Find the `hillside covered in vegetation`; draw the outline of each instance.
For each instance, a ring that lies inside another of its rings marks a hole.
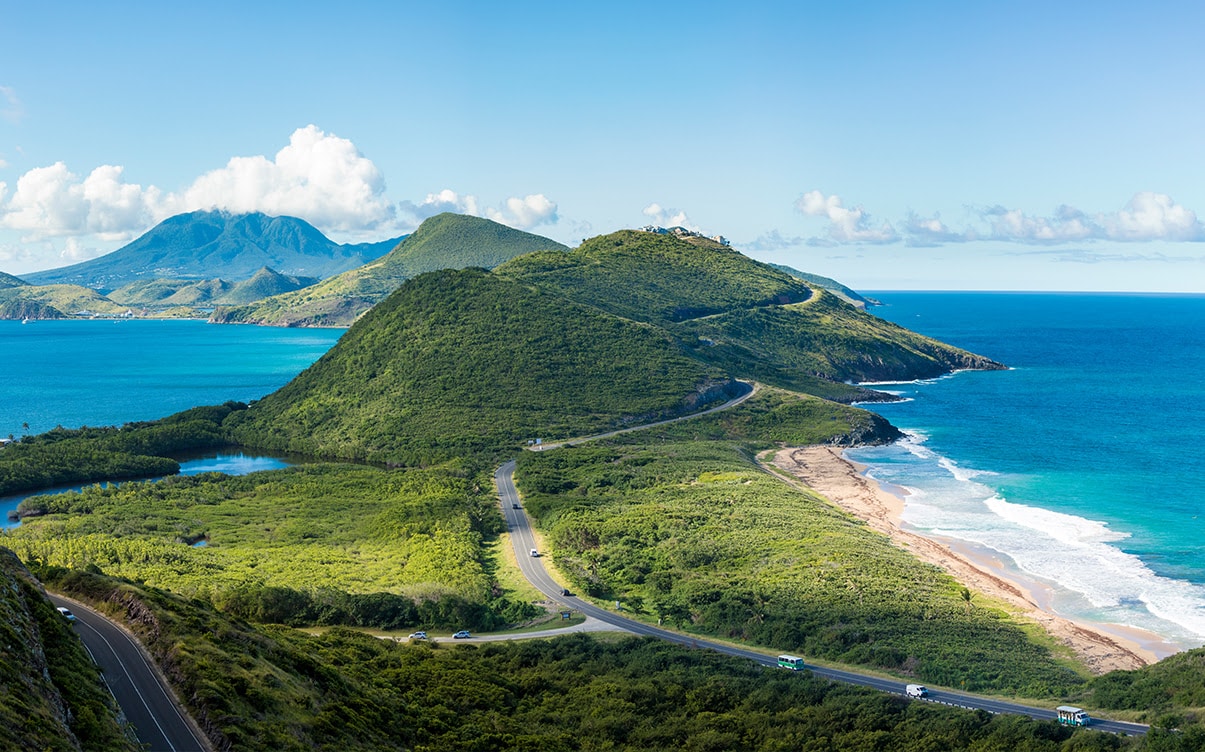
[[[663,327],[698,359],[739,376],[840,401],[873,401],[881,396],[850,385],[854,382],[927,378],[958,369],[997,369],[1002,365],[881,320],[781,269],[754,261],[732,249],[699,237],[686,239],[637,231],[623,231],[592,239],[570,252],[531,254],[498,267],[497,274],[556,290],[569,298],[628,318]]]
[[[434,272],[415,278],[363,317],[332,349],[298,377],[233,420],[232,435],[240,444],[345,459],[362,459],[412,465],[519,445],[527,438],[593,432],[685,411],[699,392],[724,379],[722,373],[680,352],[665,333],[476,269]]]
[[[846,382],[880,374],[911,378],[962,367],[997,368],[999,364],[885,324],[827,292],[715,244],[626,232],[595,239],[578,251],[538,252],[497,267],[434,271],[412,277],[355,323],[334,348],[284,388],[254,403],[197,408],[161,421],[31,436],[0,450],[0,475],[22,486],[101,479],[113,469],[171,463],[184,449],[232,445],[372,463],[317,462],[239,477],[212,474],[88,489],[26,501],[29,517],[3,539],[53,587],[94,604],[138,633],[218,749],[966,749],[1001,750],[1188,749],[1200,740],[1195,659],[1093,679],[1069,652],[1004,605],[978,597],[818,497],[766,473],[757,456],[780,445],[886,442],[899,435],[883,418],[836,400],[866,394]],[[1045,706],[1069,701],[1180,729],[1131,740],[1022,719],[936,707],[653,642],[577,636],[513,645],[396,644],[411,630],[498,630],[539,620],[547,607],[516,568],[491,476],[498,461],[515,457],[522,500],[564,585],[602,605],[619,601],[627,615],[680,630],[946,687],[1025,697]],[[567,439],[694,413],[748,387],[740,379],[760,382],[748,400],[722,412],[539,453],[523,451],[534,438]]]
[[[554,249],[565,250],[564,246],[549,239],[514,229],[487,219],[444,213],[427,219],[395,249],[379,259],[298,291],[278,295],[252,305],[228,307],[214,313],[214,323],[250,323],[281,326],[349,326],[365,311],[385,298],[408,279],[430,271],[475,267],[492,268],[511,258],[536,251]]]
[[[0,547],[0,688],[0,748],[7,750],[136,750],[136,745],[125,736],[118,722],[115,704],[82,644],[72,634],[72,627],[45,597],[42,587],[10,550]]]

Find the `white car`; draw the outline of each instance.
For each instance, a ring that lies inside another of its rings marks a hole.
[[[428,634],[424,631],[417,631],[410,634],[408,639],[413,640],[424,640],[428,639]]]
[[[455,633],[453,636],[454,639],[467,639],[472,637],[471,633],[467,630],[463,630]]]
[[[76,616],[68,609],[64,607],[57,607],[57,611],[67,620],[72,622],[76,620]]]

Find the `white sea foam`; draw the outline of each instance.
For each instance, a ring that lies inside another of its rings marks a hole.
[[[978,470],[960,467],[956,462],[945,457],[941,457],[938,461],[939,466],[945,469],[958,480],[963,481],[968,481],[976,477],[984,475],[993,475],[997,474],[991,471]]]
[[[1159,633],[1186,648],[1205,643],[1205,586],[1158,575],[1137,556],[1124,551],[1116,545],[1130,536],[1100,521],[1009,501],[989,486],[992,473],[967,469],[925,447],[923,435],[913,432],[891,448],[853,452],[877,480],[909,488],[903,520],[921,532],[964,541],[994,550],[1012,560],[1019,570],[1054,587],[1056,609],[1068,616],[1136,626]]]

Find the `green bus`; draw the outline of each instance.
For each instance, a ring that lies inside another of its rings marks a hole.
[[[793,670],[803,670],[805,667],[803,658],[790,655],[779,655],[777,661],[777,667]]]
[[[1090,722],[1090,717],[1086,712],[1079,708],[1071,706],[1060,706],[1056,709],[1058,722],[1063,725],[1078,726],[1087,726]]]

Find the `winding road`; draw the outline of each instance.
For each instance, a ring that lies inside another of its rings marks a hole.
[[[48,594],[55,607],[67,607],[76,617],[74,628],[95,663],[101,668],[103,678],[128,721],[132,724],[139,742],[153,752],[208,752],[212,748],[188,718],[157,669],[132,635],[116,623],[83,603],[55,594]]]
[[[726,655],[749,660],[767,667],[777,667],[777,658],[754,651],[678,633],[630,619],[599,607],[578,597],[562,595],[562,587],[549,576],[540,558],[530,556],[530,551],[537,548],[529,519],[521,504],[513,479],[516,462],[511,460],[498,468],[494,477],[520,570],[535,588],[551,599],[616,628],[639,635],[654,637],[689,647],[709,649]],[[993,713],[1009,713],[1041,720],[1057,720],[1057,715],[1053,708],[1039,708],[1016,703],[930,688],[926,701],[970,709],[981,709]],[[848,671],[809,665],[808,669],[815,675],[836,681],[863,686],[904,696],[906,684],[900,681]],[[1145,735],[1149,727],[1144,725],[1093,718],[1091,729],[1127,735]]]
[[[69,608],[76,615],[75,628],[94,660],[102,670],[105,680],[141,743],[154,752],[209,752],[211,747],[175,699],[162,676],[133,636],[121,626],[84,604],[52,593],[49,597],[55,605]],[[521,503],[513,478],[516,463],[513,459],[497,469],[494,479],[520,571],[535,588],[552,600],[587,616],[588,625],[531,633],[528,637],[547,637],[562,632],[598,629],[603,624],[613,629],[656,638],[689,647],[707,649],[769,667],[777,667],[776,657],[655,627],[611,612],[573,595],[564,595],[562,586],[549,576],[540,558],[529,553],[538,547],[529,519]],[[1055,710],[930,688],[926,701],[965,708],[1021,715],[1042,720],[1056,720]],[[905,682],[848,671],[808,665],[813,675],[904,696]],[[748,384],[749,390],[723,404],[698,413],[616,431],[531,447],[536,452],[689,419],[737,406],[757,392],[757,384]],[[1126,735],[1144,735],[1149,727],[1140,724],[1094,719],[1090,728]],[[521,635],[506,635],[495,639],[517,639]]]

